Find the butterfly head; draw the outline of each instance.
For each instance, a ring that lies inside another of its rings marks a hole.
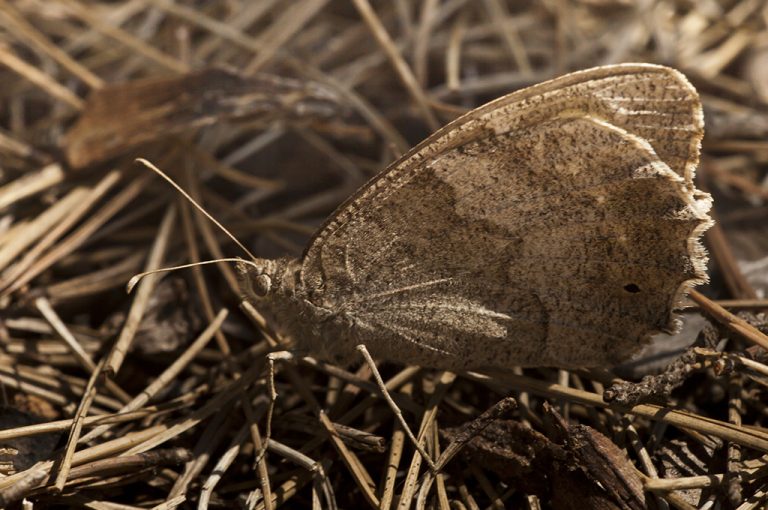
[[[294,263],[291,259],[264,259],[256,258],[252,261],[242,260],[236,262],[239,284],[244,298],[251,301],[260,301],[265,299],[274,300],[279,295],[292,295],[295,285],[292,276]]]
[[[257,259],[250,261],[243,260],[236,263],[236,267],[238,275],[239,284],[245,298],[250,299],[257,299],[267,297],[273,289],[277,271],[277,265],[275,261],[267,259]]]

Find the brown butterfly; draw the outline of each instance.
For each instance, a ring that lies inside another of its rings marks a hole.
[[[615,364],[636,352],[653,333],[675,329],[674,310],[687,288],[705,280],[706,255],[697,238],[712,223],[707,214],[712,200],[692,184],[704,129],[699,95],[682,74],[670,68],[647,64],[622,64],[577,72],[509,94],[474,110],[446,125],[376,176],[338,208],[314,236],[301,257],[239,263],[242,291],[301,350],[342,363],[353,361],[360,343],[379,359],[454,370],[486,367],[537,366],[577,367]]]

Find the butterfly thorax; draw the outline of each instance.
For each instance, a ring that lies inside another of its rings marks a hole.
[[[244,299],[252,303],[279,335],[289,342],[290,348],[300,352],[343,364],[351,363],[355,355],[355,342],[351,337],[352,321],[346,314],[318,306],[310,300],[300,278],[301,264],[299,260],[291,258],[282,258],[273,260],[261,259],[256,260],[254,265],[238,264],[240,286]]]

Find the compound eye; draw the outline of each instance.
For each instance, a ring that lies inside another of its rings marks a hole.
[[[624,290],[629,293],[638,293],[642,290],[640,288],[637,284],[633,283],[631,283],[624,286]]]
[[[271,278],[265,274],[261,274],[256,276],[253,283],[253,289],[256,295],[260,297],[266,296],[269,292],[271,288]]]

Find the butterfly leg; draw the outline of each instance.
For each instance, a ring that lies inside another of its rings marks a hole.
[[[268,374],[269,404],[266,419],[265,434],[261,450],[257,456],[256,463],[260,462],[262,458],[266,453],[271,436],[271,424],[277,397],[275,382],[275,361],[290,361],[296,358],[291,351],[277,351],[267,354],[267,360],[269,369]]]
[[[356,347],[362,355],[369,366],[377,385],[385,400],[392,410],[404,431],[430,469],[433,473],[437,473],[437,466],[424,447],[420,440],[415,436],[405,420],[401,411],[390,395],[382,378],[370,354],[365,345],[361,344]]]

